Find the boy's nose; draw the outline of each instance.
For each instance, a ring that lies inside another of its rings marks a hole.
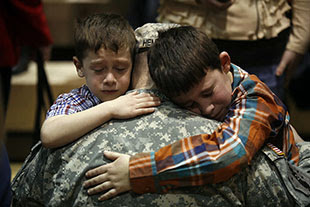
[[[113,73],[108,73],[104,79],[103,83],[106,84],[113,84],[117,81],[116,80],[114,76]]]
[[[213,104],[208,104],[203,105],[200,107],[201,115],[206,116],[210,117],[208,116],[212,115],[212,113],[215,107]]]

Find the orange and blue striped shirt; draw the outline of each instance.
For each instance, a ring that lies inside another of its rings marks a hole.
[[[289,124],[289,115],[286,108],[279,98],[274,95],[267,86],[254,75],[250,75],[237,66],[232,64],[232,70],[234,79],[232,85],[232,100],[229,111],[224,121],[217,130],[210,134],[202,134],[181,139],[173,144],[163,147],[156,152],[142,153],[131,156],[129,166],[131,187],[133,191],[137,193],[158,192],[166,192],[170,189],[185,186],[194,186],[220,182],[225,181],[237,173],[245,166],[249,164],[257,151],[266,143],[271,142],[281,143],[280,149],[283,145],[283,152],[288,160],[296,164],[298,163],[298,149],[295,144],[294,136]]]

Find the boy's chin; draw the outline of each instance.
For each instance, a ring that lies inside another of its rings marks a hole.
[[[114,92],[105,92],[107,93],[99,94],[102,96],[98,97],[102,102],[110,101],[115,99],[119,97],[121,95],[116,92],[112,93]]]
[[[201,115],[205,118],[206,118],[214,120],[221,122],[223,122],[225,120],[226,116],[227,113],[224,113],[224,111],[221,111],[220,113],[213,117],[206,115]]]

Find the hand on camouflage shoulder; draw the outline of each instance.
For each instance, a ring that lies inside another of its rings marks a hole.
[[[146,93],[142,93],[134,92],[118,97],[118,98],[111,101],[111,109],[112,117],[116,119],[125,119],[132,118],[137,116],[154,112],[156,106],[160,105],[160,99],[157,97],[153,95]]]
[[[86,174],[88,180],[84,182],[83,186],[88,189],[87,194],[92,195],[104,192],[99,198],[100,201],[106,200],[116,196],[121,193],[131,190],[130,182],[129,177],[129,162],[130,156],[128,155],[118,153],[114,152],[105,152],[104,154],[108,159],[113,160],[113,162],[96,168],[88,171]]]

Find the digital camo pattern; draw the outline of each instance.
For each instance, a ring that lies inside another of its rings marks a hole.
[[[62,148],[51,150],[43,148],[39,143],[32,151],[12,183],[13,195],[13,206],[136,206],[179,206],[264,206],[295,206],[290,202],[277,170],[271,161],[263,152],[259,152],[250,165],[226,182],[219,184],[185,188],[174,190],[167,194],[150,194],[138,195],[131,193],[126,193],[112,199],[102,202],[97,201],[99,196],[88,196],[86,190],[82,187],[86,171],[108,162],[103,155],[104,150],[114,151],[132,154],[138,152],[156,150],[163,146],[175,141],[179,138],[202,133],[211,132],[219,126],[217,122],[208,120],[185,111],[162,99],[162,105],[152,114],[125,121],[117,120],[111,121],[94,130],[73,143]]]
[[[181,26],[179,24],[167,23],[147,23],[140,27],[135,30],[135,36],[138,43],[137,45],[138,49],[147,48],[151,47],[154,42],[155,44],[155,42],[158,37],[158,31],[163,31],[167,30],[171,28],[177,27]]]
[[[265,148],[262,150],[276,166],[280,173],[280,175],[287,189],[292,197],[296,202],[298,206],[310,206],[310,142],[304,142],[302,143],[298,143],[297,145],[300,151],[300,159],[298,167],[286,161],[283,157],[278,155],[272,151]]]

